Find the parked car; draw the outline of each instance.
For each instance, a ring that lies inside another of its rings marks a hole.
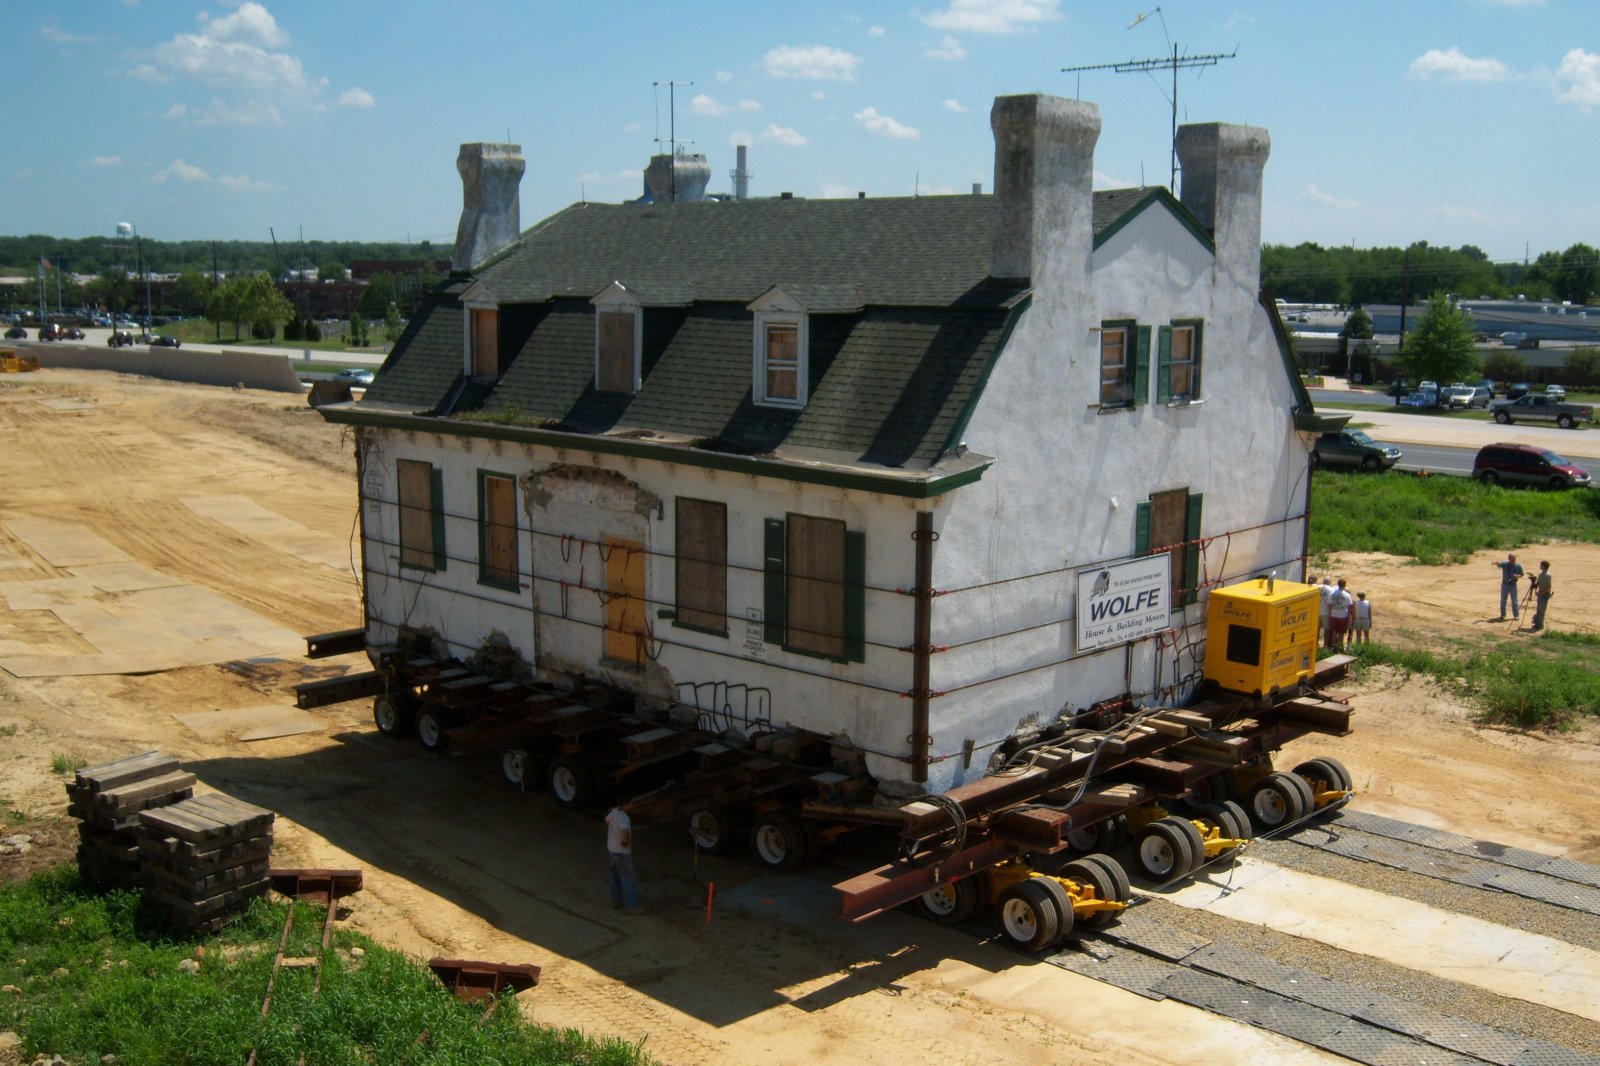
[[[1420,408],[1433,407],[1437,405],[1437,394],[1432,392],[1415,391],[1401,397],[1399,401],[1401,405]]]
[[[1528,383],[1522,382],[1511,384],[1505,394],[1505,399],[1514,400],[1531,393],[1531,387]]]
[[[21,326],[14,326],[7,330],[5,335],[6,339],[26,339],[28,335],[27,330]]]
[[[124,330],[115,330],[107,338],[107,345],[116,348],[131,346],[134,342],[134,337],[132,333]]]
[[[149,342],[152,347],[164,347],[177,349],[181,347],[181,342],[175,337],[168,335],[157,335]]]
[[[134,342],[139,344],[150,345],[155,341],[155,336],[147,331],[142,331],[133,337]]]
[[[48,323],[38,329],[38,339],[42,341],[54,341],[62,339],[63,333],[62,328],[53,323]]]
[[[1544,394],[1547,399],[1558,400],[1564,400],[1566,396],[1566,391],[1564,387],[1558,384],[1552,384],[1545,387]]]
[[[1444,402],[1444,406],[1454,409],[1488,408],[1491,398],[1490,390],[1482,386],[1461,386],[1449,390]]]
[[[1313,445],[1312,462],[1320,466],[1349,466],[1371,471],[1387,470],[1400,460],[1402,454],[1399,448],[1375,441],[1362,430],[1346,430],[1322,433]]]
[[[1553,422],[1564,429],[1574,428],[1577,424],[1592,421],[1594,416],[1592,405],[1573,403],[1548,398],[1547,394],[1528,394],[1513,400],[1497,400],[1490,403],[1489,410],[1495,421],[1503,425],[1518,421],[1542,421]]]
[[[338,371],[333,380],[358,385],[366,386],[371,384],[375,378],[374,371],[362,368],[346,368]]]
[[[1474,460],[1473,477],[1486,485],[1500,481],[1558,489],[1589,486],[1592,477],[1585,468],[1573,464],[1556,452],[1529,445],[1509,443],[1498,443],[1482,447]]]
[[[85,340],[85,334],[82,329],[75,327],[58,327],[58,339],[67,340]]]

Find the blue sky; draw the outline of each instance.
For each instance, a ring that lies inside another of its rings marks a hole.
[[[1040,91],[1097,102],[1103,118],[1095,165],[1101,187],[1168,182],[1171,74],[1061,72],[1062,67],[1166,56],[1238,52],[1235,58],[1178,74],[1180,121],[1228,121],[1266,127],[1271,135],[1263,234],[1270,243],[1476,245],[1498,260],[1600,240],[1600,10],[1588,0],[1350,0],[1346,2],[1069,2],[1065,0],[924,0],[919,6],[890,3],[556,3],[507,0],[5,0],[0,16],[9,97],[6,162],[0,172],[0,234],[111,235],[120,220],[159,240],[291,237],[452,242],[462,199],[454,162],[460,142],[511,140],[524,146],[523,225],[583,198],[613,202],[638,195],[642,167],[669,130],[668,91],[651,83],[678,80],[676,134],[709,158],[713,191],[730,189],[735,142],[750,144],[751,195],[845,196],[964,192],[993,180],[988,108],[997,94]]]

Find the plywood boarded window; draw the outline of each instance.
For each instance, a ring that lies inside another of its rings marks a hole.
[[[1137,553],[1141,555],[1170,552],[1171,601],[1174,609],[1196,602],[1200,580],[1200,564],[1202,549],[1200,542],[1203,495],[1182,488],[1151,494],[1148,500],[1138,505],[1136,520]]]
[[[680,497],[675,500],[675,558],[676,621],[680,624],[723,634],[728,632],[726,602],[727,568],[727,530],[726,505],[721,503]]]
[[[797,323],[781,322],[768,322],[765,328],[766,341],[765,372],[765,399],[799,403],[799,328]]]
[[[1103,327],[1100,334],[1101,362],[1100,393],[1099,401],[1102,406],[1125,406],[1131,401],[1129,365],[1129,330],[1121,327]]]
[[[618,311],[601,310],[597,314],[598,331],[597,352],[596,389],[601,392],[634,393],[636,378],[636,315],[632,310]]]
[[[412,460],[397,460],[398,505],[400,525],[400,563],[402,567],[436,570],[445,569],[442,497],[442,474],[429,463]]]
[[[845,572],[845,522],[800,515],[789,515],[787,536],[787,587],[788,631],[786,644],[793,649],[834,658],[844,658]]]
[[[606,597],[605,653],[607,658],[643,666],[649,636],[645,614],[645,554],[643,545],[635,541],[606,536],[602,553],[605,567]]]
[[[498,311],[494,309],[472,309],[472,343],[474,376],[495,378],[499,377],[499,348]]]
[[[519,571],[515,501],[515,481],[511,476],[482,473],[480,477],[480,582],[514,589],[518,587]]]

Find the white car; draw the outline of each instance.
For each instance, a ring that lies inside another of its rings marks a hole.
[[[333,380],[364,386],[370,385],[373,381],[375,376],[373,371],[362,368],[346,368],[337,372]]]

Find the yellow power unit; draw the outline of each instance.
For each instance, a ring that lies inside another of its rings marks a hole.
[[[1320,599],[1319,587],[1298,582],[1259,578],[1216,589],[1209,595],[1205,678],[1223,689],[1258,697],[1309,679],[1314,673]]]

